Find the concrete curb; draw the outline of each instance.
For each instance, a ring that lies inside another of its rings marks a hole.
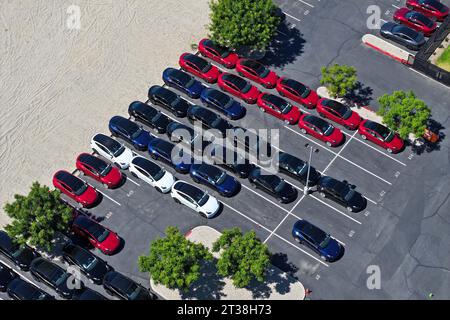
[[[390,57],[395,60],[407,65],[411,65],[409,61],[410,56],[412,56],[409,52],[398,47],[390,43],[383,39],[371,34],[365,34],[362,38],[362,42],[368,46],[381,53]]]

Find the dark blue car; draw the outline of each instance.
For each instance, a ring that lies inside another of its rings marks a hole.
[[[112,135],[120,137],[126,140],[132,144],[136,149],[143,151],[147,150],[147,147],[150,141],[155,138],[147,131],[132,121],[121,116],[114,116],[109,122],[109,128]]]
[[[216,89],[211,88],[207,88],[202,91],[200,98],[203,104],[208,107],[215,109],[224,114],[229,118],[233,120],[239,119],[245,116],[246,110],[241,104],[223,92]]]
[[[209,186],[216,190],[220,194],[227,197],[230,197],[238,193],[240,189],[240,183],[233,177],[227,174],[227,173],[212,165],[204,163],[200,164],[194,164],[191,166],[190,173],[192,179],[197,183],[201,183]]]
[[[324,231],[305,220],[298,220],[294,225],[292,232],[293,237],[297,242],[302,243],[306,245],[319,254],[323,260],[331,262],[338,260],[343,254],[344,250],[343,246],[336,240]]]
[[[174,168],[177,172],[184,173],[189,172],[193,160],[190,154],[184,149],[171,143],[161,139],[155,137],[148,145],[148,150],[151,157],[156,160],[161,160],[165,162]]]
[[[167,68],[163,73],[162,79],[168,86],[173,87],[183,92],[193,99],[196,99],[200,97],[201,93],[205,88],[200,82],[190,75],[180,70],[173,68]]]

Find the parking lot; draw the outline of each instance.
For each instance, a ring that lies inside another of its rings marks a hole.
[[[312,164],[321,174],[348,181],[368,200],[364,212],[353,213],[327,199],[323,199],[314,190],[307,196],[303,196],[303,185],[289,177],[280,174],[300,192],[296,201],[284,205],[251,186],[247,179],[239,179],[243,187],[237,196],[226,198],[208,189],[224,205],[219,215],[207,221],[191,210],[174,202],[170,196],[159,193],[152,187],[124,172],[127,176],[126,184],[115,190],[108,190],[93,179],[83,178],[103,194],[101,204],[86,211],[107,227],[118,233],[125,242],[123,249],[112,257],[106,257],[96,250],[97,254],[109,262],[114,269],[149,287],[148,275],[138,272],[137,257],[147,253],[152,240],[163,235],[166,227],[175,225],[184,233],[199,225],[208,225],[220,231],[237,226],[244,231],[255,230],[259,238],[267,244],[274,255],[274,264],[298,277],[305,286],[313,291],[312,298],[335,299],[422,298],[431,291],[448,298],[450,286],[443,259],[449,260],[430,249],[437,240],[443,248],[450,240],[442,230],[450,222],[448,196],[450,191],[445,181],[448,177],[448,141],[443,139],[439,150],[418,155],[408,145],[402,153],[394,155],[362,139],[357,133],[336,125],[345,133],[345,141],[340,147],[330,147],[310,136],[302,134],[297,125],[287,125],[275,118],[259,111],[256,106],[244,104],[247,110],[246,117],[231,123],[246,128],[278,129],[280,134],[280,149],[304,160],[308,159],[309,149],[305,147],[307,143],[320,151],[313,155]],[[371,51],[361,43],[361,36],[369,31],[366,26],[366,9],[369,4],[377,4],[382,8],[385,21],[389,19],[396,6],[401,6],[404,1],[314,0],[299,1],[286,0],[278,2],[286,16],[285,25],[281,26],[275,42],[275,53],[267,53],[266,63],[281,76],[295,78],[315,89],[319,86],[320,67],[336,62],[354,65],[366,91],[365,102],[376,108],[375,96],[398,89],[412,89],[433,108],[433,117],[441,121],[444,133],[449,115],[444,97],[450,96],[447,89],[399,64]],[[344,245],[346,254],[338,261],[333,263],[323,261],[312,250],[295,242],[291,235],[292,226],[299,219],[305,219],[322,228]],[[366,272],[368,265],[380,265],[383,287],[379,290],[369,290],[365,284],[368,276]],[[182,175],[165,166],[177,178],[193,183],[188,175]],[[142,88],[141,101],[147,101],[147,88]],[[109,298],[100,286],[89,285]],[[277,94],[275,89],[269,90],[257,85],[260,90]],[[167,135],[160,135],[148,128],[152,134],[167,140]],[[193,100],[183,95],[190,102],[201,105],[200,100]],[[128,105],[124,105],[122,116],[127,116]],[[89,152],[89,140],[81,152]],[[148,159],[149,153],[135,151]],[[175,120],[190,125],[186,118]],[[23,273],[30,281],[34,281],[29,274]],[[104,133],[109,133],[105,122]],[[317,114],[315,110],[302,111]],[[429,273],[434,272],[433,282]]]

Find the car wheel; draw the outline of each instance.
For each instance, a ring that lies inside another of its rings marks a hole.
[[[195,177],[194,177],[192,178],[194,182],[199,183],[201,182]]]
[[[353,212],[353,209],[351,207],[347,207],[347,211],[352,212]]]
[[[320,113],[318,113],[320,117],[326,118],[325,114],[318,112]]]
[[[160,193],[163,193],[161,189],[159,187],[155,187],[156,191]]]
[[[178,204],[181,204],[179,200],[176,198],[174,198],[174,202]]]
[[[327,141],[326,144],[328,147],[332,147],[332,146],[331,142]]]
[[[327,261],[326,257],[322,255],[320,256],[321,260],[326,261]]]
[[[361,137],[363,140],[367,140],[367,137],[365,135],[361,135]]]
[[[238,72],[238,74],[242,77],[244,77],[244,74],[242,72]]]
[[[98,152],[94,149],[92,149],[93,156],[94,155],[98,155]]]
[[[302,128],[301,131],[303,134],[307,134],[307,133],[306,129]]]
[[[157,160],[158,158],[155,154],[151,153],[150,155],[152,159]]]
[[[286,125],[290,125],[291,124],[289,120],[284,120],[284,122]]]
[[[259,110],[263,113],[265,113],[265,109],[261,107],[259,107]]]
[[[207,218],[207,215],[205,213],[201,212],[199,212],[199,215],[203,218]]]
[[[320,196],[323,198],[327,197],[325,196],[327,195],[323,192],[320,192]]]
[[[302,242],[298,237],[294,237],[295,241],[300,244],[302,244]]]
[[[388,148],[386,149],[388,153],[392,153],[393,152],[392,149]]]

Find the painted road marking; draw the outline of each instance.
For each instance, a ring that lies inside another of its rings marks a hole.
[[[285,15],[299,22],[301,22],[301,20],[285,12],[283,12]]]
[[[298,0],[298,1],[307,5],[312,8],[313,8],[315,7],[311,4],[307,2],[302,0]]]
[[[340,214],[355,222],[356,223],[361,225],[362,223],[359,221],[350,216],[339,210],[328,204],[322,200],[314,196],[315,195],[309,195],[313,198],[327,206]]]
[[[109,199],[118,205],[121,206],[121,204],[115,200],[104,193],[97,189],[96,189],[97,191],[101,193],[101,194]]]

